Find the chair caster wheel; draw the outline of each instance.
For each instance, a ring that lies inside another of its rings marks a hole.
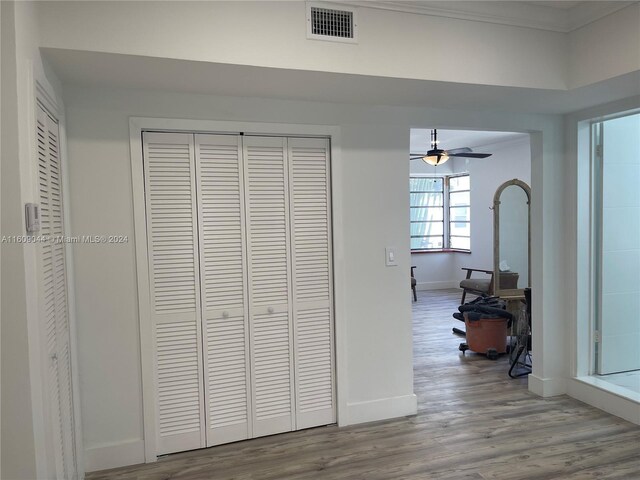
[[[496,349],[488,349],[486,353],[487,358],[491,360],[497,360],[499,355]]]
[[[460,351],[464,353],[465,352],[469,349],[469,348],[468,344],[464,343],[460,343],[458,348],[459,348]]]

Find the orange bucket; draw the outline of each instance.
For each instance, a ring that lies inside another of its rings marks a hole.
[[[478,353],[486,354],[488,350],[494,349],[499,353],[506,353],[508,326],[507,328],[508,320],[505,318],[492,318],[482,319],[475,321],[469,321],[466,311],[464,314],[466,329],[466,342],[470,350],[474,351]]]

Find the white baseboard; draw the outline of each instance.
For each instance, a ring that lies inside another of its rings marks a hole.
[[[85,470],[89,472],[137,464],[145,462],[144,447],[144,440],[138,439],[93,447],[85,449],[84,456]]]
[[[371,401],[347,403],[348,420],[348,424],[355,424],[382,420],[417,414],[417,398],[414,393],[409,395],[380,399]]]
[[[626,397],[616,392],[617,386],[610,384],[604,386],[605,382],[591,377],[580,377],[567,380],[567,392],[569,396],[609,413],[617,416],[640,426],[640,394],[632,395],[636,397],[635,399]]]
[[[449,281],[442,281],[424,282],[420,282],[416,284],[416,289],[421,291],[430,290],[437,290],[454,288],[458,288],[460,282],[455,280],[451,280]]]
[[[542,378],[530,373],[528,377],[528,387],[530,391],[542,397],[549,397],[561,395],[567,393],[566,379],[562,378]]]

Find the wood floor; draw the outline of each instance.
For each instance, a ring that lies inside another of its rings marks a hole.
[[[451,333],[451,327],[463,325],[450,317],[461,297],[457,290],[419,292],[418,302],[414,304],[414,357],[415,391],[418,396],[419,411],[417,416],[338,429],[334,426],[289,433],[165,457],[153,464],[135,466],[89,474],[87,479],[192,480],[360,479],[365,480],[405,479],[498,480],[533,479],[537,480],[640,479],[640,427],[564,396],[544,400],[528,392],[525,379],[513,380],[507,376],[508,365],[505,356],[496,362],[469,352],[464,356],[456,349],[461,340]]]

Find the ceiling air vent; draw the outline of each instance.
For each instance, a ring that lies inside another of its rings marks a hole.
[[[317,4],[307,4],[307,38],[312,39],[354,43],[357,41],[357,25],[355,19],[355,10],[350,8],[333,8],[329,6]]]

